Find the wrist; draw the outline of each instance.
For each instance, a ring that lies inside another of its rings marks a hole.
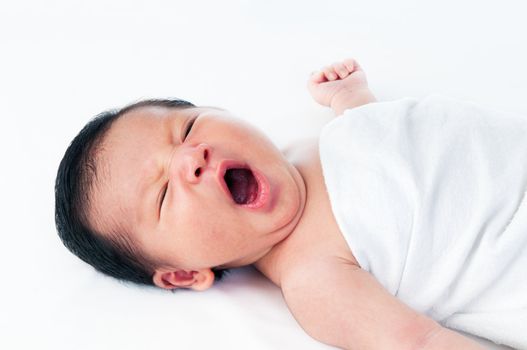
[[[335,112],[337,115],[341,115],[346,109],[349,109],[364,105],[369,103],[376,102],[376,98],[367,87],[359,90],[351,91],[344,90],[336,94],[331,101],[330,106]]]

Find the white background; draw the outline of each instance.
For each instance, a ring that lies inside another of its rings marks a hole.
[[[421,97],[433,92],[478,102],[490,108],[527,114],[527,11],[523,1],[422,1],[416,0],[394,1],[111,1],[1,1],[0,5],[0,279],[0,349],[114,349],[118,348],[139,349],[158,347],[193,349],[249,347],[255,349],[329,349],[307,336],[291,317],[278,290],[251,269],[241,269],[211,291],[199,294],[172,294],[119,284],[98,274],[75,258],[61,245],[54,228],[54,181],[58,164],[69,142],[89,119],[101,111],[147,97],[179,97],[200,105],[218,105],[264,129],[281,148],[297,138],[315,135],[332,116],[330,111],[313,103],[304,85],[311,71],[347,57],[356,57],[366,71],[372,89],[380,101],[408,96]]]

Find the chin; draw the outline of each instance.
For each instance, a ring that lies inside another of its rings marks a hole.
[[[289,234],[299,221],[303,211],[303,205],[301,205],[301,195],[298,190],[293,193],[286,193],[284,197],[289,199],[286,201],[282,201],[283,206],[278,205],[277,210],[280,214],[275,222],[275,226],[277,227],[277,230],[285,229]]]

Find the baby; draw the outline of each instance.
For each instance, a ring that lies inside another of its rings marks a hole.
[[[183,100],[146,100],[121,109],[104,112],[86,125],[69,146],[60,165],[56,182],[56,223],[61,240],[74,253],[100,271],[117,278],[167,289],[190,288],[199,292],[211,287],[226,269],[252,264],[282,290],[287,305],[304,330],[318,341],[346,349],[480,349],[479,345],[448,328],[455,328],[519,348],[527,348],[527,338],[519,330],[527,321],[527,286],[525,280],[527,269],[527,228],[527,212],[522,203],[527,177],[527,143],[523,141],[527,126],[527,119],[489,116],[475,106],[436,97],[419,102],[409,99],[378,103],[368,87],[364,71],[354,59],[348,59],[311,74],[307,89],[319,104],[330,107],[338,117],[324,128],[320,139],[302,143],[280,152],[264,134],[220,108],[195,106]],[[501,153],[523,158],[518,162],[506,162]],[[485,172],[481,178],[475,178],[476,171]],[[494,140],[486,145],[479,140]]]

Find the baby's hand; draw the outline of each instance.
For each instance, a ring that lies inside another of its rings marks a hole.
[[[347,59],[341,62],[338,62],[326,67],[319,71],[312,74],[308,82],[308,89],[315,101],[322,105],[333,108],[337,114],[341,114],[346,108],[350,108],[367,103],[375,101],[375,99],[369,90],[365,73],[355,59]]]

